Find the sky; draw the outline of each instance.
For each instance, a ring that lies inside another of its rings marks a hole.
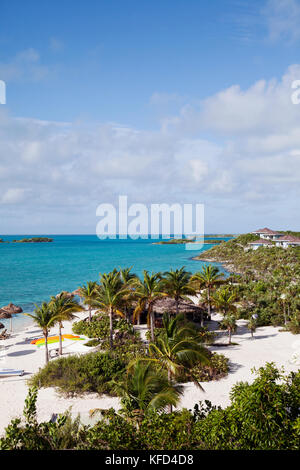
[[[0,35],[0,79],[6,83],[6,104],[0,104],[0,234],[95,233],[97,221],[96,207],[103,203],[118,204],[118,195],[127,195],[129,203],[155,204],[160,203],[200,203],[205,205],[205,233],[241,233],[264,227],[300,230],[299,206],[300,180],[300,106],[292,103],[292,82],[300,79],[300,0],[214,0],[207,2],[196,0],[44,0],[1,0]]]

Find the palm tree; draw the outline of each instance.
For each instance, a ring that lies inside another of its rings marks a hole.
[[[179,301],[184,299],[189,301],[188,295],[195,295],[195,291],[189,284],[191,273],[186,271],[184,266],[182,268],[165,272],[164,275],[165,276],[162,280],[162,288],[165,293],[170,297],[174,299],[176,304],[176,315],[180,314],[179,313]]]
[[[168,378],[170,385],[177,376],[183,375],[189,377],[198,387],[202,388],[198,381],[193,377],[192,370],[193,366],[200,363],[206,364],[209,362],[207,352],[203,346],[197,331],[194,325],[186,322],[183,313],[174,318],[170,319],[169,315],[165,313],[163,317],[163,330],[157,340],[157,344],[150,343],[149,348],[150,355],[152,355],[152,360],[159,364],[162,368],[166,370],[168,374]]]
[[[122,398],[123,412],[130,416],[134,416],[140,422],[145,415],[152,411],[160,412],[170,405],[176,406],[183,391],[182,386],[171,383],[168,379],[165,371],[156,368],[154,364],[148,361],[140,359],[134,361],[129,364],[125,375],[122,380],[119,379],[112,381],[115,390]]]
[[[47,365],[49,360],[48,347],[48,336],[50,328],[54,325],[57,320],[57,318],[53,312],[50,305],[46,302],[43,302],[39,308],[36,304],[36,308],[33,314],[27,313],[23,313],[30,317],[34,320],[34,323],[42,329],[45,340],[45,360]]]
[[[251,337],[253,338],[254,333],[256,330],[256,322],[255,318],[251,317],[248,322],[247,324],[247,328],[249,329],[251,333]]]
[[[153,309],[155,301],[167,294],[162,291],[161,277],[161,273],[155,273],[149,274],[149,272],[144,269],[143,274],[143,282],[139,279],[134,283],[135,291],[135,295],[138,300],[137,305],[134,312],[134,319],[139,319],[142,312],[147,305],[148,314],[147,315],[147,321],[148,327],[150,324],[151,342],[155,340],[154,336],[155,318]]]
[[[134,296],[134,289],[133,285],[137,278],[136,274],[132,273],[131,272],[132,267],[128,268],[120,269],[120,277],[123,284],[124,288],[128,289],[128,294],[122,296],[122,302],[124,309],[126,319],[129,324],[130,322],[130,310]]]
[[[94,302],[94,305],[105,311],[109,316],[110,331],[109,335],[109,339],[110,349],[114,348],[113,347],[113,318],[114,314],[124,316],[123,312],[119,309],[122,303],[122,297],[128,294],[128,289],[125,288],[120,277],[120,273],[115,270],[107,274],[100,275],[100,287],[96,298]]]
[[[52,297],[49,303],[51,310],[53,314],[56,318],[56,322],[58,323],[59,327],[59,355],[62,355],[62,330],[63,326],[62,321],[68,321],[72,320],[77,317],[73,314],[82,310],[82,308],[77,301],[72,298],[68,297],[62,293],[57,297]]]
[[[202,271],[198,272],[192,275],[191,280],[191,285],[195,287],[199,294],[203,288],[206,288],[206,300],[208,312],[208,320],[211,320],[211,308],[212,304],[211,299],[211,291],[218,285],[224,282],[224,275],[220,272],[218,268],[212,265],[205,265],[202,267]],[[201,325],[203,328],[203,315],[201,318]]]
[[[229,337],[229,339],[228,343],[231,344],[231,337],[232,335],[236,330],[237,329],[236,318],[233,314],[225,316],[221,323],[221,328],[223,329],[227,329]]]
[[[89,314],[89,322],[91,322],[91,312],[92,308],[94,305],[94,301],[97,294],[97,291],[99,287],[96,281],[88,281],[87,283],[79,288],[79,294],[83,299],[83,304],[88,306]]]
[[[236,305],[235,307],[234,303],[236,300],[236,293],[226,286],[219,289],[211,296],[212,303],[215,307],[217,309],[221,310],[224,316],[225,316],[229,313],[235,313],[236,311]]]

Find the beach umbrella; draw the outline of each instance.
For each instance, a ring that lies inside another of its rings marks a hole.
[[[13,314],[17,314],[23,312],[22,308],[19,306],[15,305],[12,303],[8,304],[8,305],[1,308],[1,312],[2,310],[3,312],[10,316],[2,317],[3,318],[10,318],[10,330],[12,333],[12,316]],[[1,319],[1,315],[0,317]]]
[[[64,291],[60,292],[60,293],[56,295],[56,299],[57,298],[63,295],[64,297],[69,298],[73,298],[75,294],[70,292]]]
[[[62,341],[81,341],[86,339],[84,338],[79,337],[81,336],[70,334],[65,334],[63,335],[62,336]],[[45,346],[45,339],[43,336],[42,338],[38,338],[31,341],[31,345],[32,343],[38,347]],[[55,343],[59,343],[59,337],[60,336],[57,335],[53,336],[49,336],[47,340],[48,345]]]
[[[2,309],[0,309],[0,319],[6,319],[11,318],[11,314],[10,314],[4,310]]]
[[[10,319],[10,328],[12,332],[12,315],[6,311],[2,309],[0,309],[0,319]]]
[[[19,306],[12,304],[14,303],[9,303],[8,305],[1,308],[3,310],[4,310],[12,315],[12,314],[16,314],[24,312],[23,311],[23,309]]]

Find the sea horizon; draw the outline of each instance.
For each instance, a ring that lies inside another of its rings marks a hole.
[[[212,244],[206,244],[200,251],[186,251],[184,245],[155,245],[156,241],[162,240],[162,238],[140,238],[135,240],[128,237],[124,239],[120,238],[101,240],[95,235],[66,234],[62,235],[42,234],[53,238],[53,242],[47,243],[0,243],[1,260],[0,285],[0,308],[11,302],[22,307],[24,312],[31,313],[37,305],[62,291],[73,291],[90,280],[99,280],[99,273],[108,272],[115,268],[123,268],[132,266],[132,271],[139,275],[145,270],[156,272],[179,268],[183,266],[190,272],[197,272],[204,263],[193,259],[197,254],[210,248]],[[18,331],[31,324],[31,318],[21,314],[13,316],[13,330]],[[6,241],[11,242],[15,237],[21,238],[25,235],[14,235],[6,235]],[[8,328],[10,321],[4,319],[0,321]],[[227,272],[219,265],[223,273]],[[37,234],[26,235],[32,237]]]

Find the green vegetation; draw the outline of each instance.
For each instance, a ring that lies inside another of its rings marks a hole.
[[[93,338],[101,340],[107,340],[109,333],[109,318],[103,314],[99,314],[94,316],[90,322],[83,320],[73,323],[72,329],[75,334],[87,336],[89,338]],[[131,332],[133,335],[133,326],[129,324],[123,319],[119,318],[115,318],[113,321],[113,329],[122,332]]]
[[[160,298],[167,295],[163,290],[163,286],[161,280],[161,273],[154,273],[150,274],[148,271],[144,270],[143,273],[143,280],[137,279],[133,285],[135,290],[135,295],[137,299],[137,305],[134,312],[134,319],[137,319],[139,321],[141,313],[147,308],[147,323],[149,327],[151,334],[151,341],[154,342],[155,340],[154,333],[155,319],[155,315],[153,309],[155,301]]]
[[[223,355],[210,352],[205,345],[213,343],[217,334],[204,327],[204,316],[210,317],[213,310],[223,315],[219,328],[227,330],[229,348],[238,317],[248,319],[247,326],[252,336],[260,325],[282,325],[294,333],[300,333],[300,249],[273,248],[245,251],[245,247],[254,236],[247,233],[204,252],[209,259],[230,263],[240,274],[233,274],[225,279],[217,267],[203,266],[201,271],[192,275],[183,268],[161,273],[144,272],[141,280],[129,268],[100,275],[100,282],[88,283],[78,290],[89,310],[88,319],[73,323],[73,332],[90,337],[89,346],[97,346],[97,351],[78,356],[61,357],[48,363],[47,338],[51,327],[73,317],[80,307],[77,302],[63,294],[37,307],[32,317],[43,330],[46,343],[46,366],[29,380],[31,389],[25,405],[26,425],[13,419],[0,443],[0,449],[47,449],[180,450],[235,450],[298,449],[300,436],[300,372],[285,376],[271,363],[256,371],[257,377],[253,383],[237,383],[231,391],[231,405],[224,409],[214,406],[209,402],[201,403],[193,410],[171,411],[178,405],[184,382],[192,381],[201,389],[203,382],[220,379],[228,374],[229,362]],[[77,418],[73,421],[68,413],[59,417],[55,423],[37,423],[36,408],[37,387],[57,387],[61,395],[74,396],[90,392],[121,397],[121,411],[95,409],[93,414],[102,413],[95,426],[82,426]],[[180,310],[180,302],[197,293],[204,314],[200,325],[190,321]],[[162,328],[155,328],[155,302],[166,297],[171,298],[176,306],[176,315],[165,312],[162,319]],[[146,313],[149,329],[146,335],[148,343],[143,342],[132,324]],[[92,308],[98,311],[92,316]]]
[[[216,287],[222,283],[224,278],[223,274],[220,274],[219,269],[211,265],[203,267],[201,272],[197,272],[192,275],[190,279],[191,286],[194,286],[196,292],[200,295],[203,288],[206,289],[205,301],[203,302],[206,304],[208,311],[208,319],[211,320],[211,305],[212,307],[211,293],[214,289]],[[201,317],[201,326],[204,327],[203,320],[203,314]]]
[[[113,395],[111,381],[117,372],[123,371],[125,365],[118,357],[113,357],[107,352],[102,353],[100,352],[92,353],[76,356],[63,357],[50,362],[47,365],[31,378],[29,382],[31,386],[42,387],[57,387],[61,394],[69,396],[79,395],[86,392]]]
[[[32,318],[35,324],[42,329],[45,341],[45,361],[47,365],[49,360],[48,346],[48,342],[47,342],[50,329],[57,322],[58,318],[54,314],[49,303],[43,302],[40,307],[36,306],[36,308],[33,314],[25,313],[24,314]]]
[[[151,411],[149,396],[153,396],[153,391],[147,392],[144,387],[146,380],[141,379],[141,386],[138,385],[139,377],[134,372],[124,385],[124,398],[122,414],[118,414],[113,409],[107,410],[94,426],[81,426],[78,420],[72,420],[68,413],[59,416],[55,422],[38,423],[36,416],[36,408],[37,390],[33,389],[29,391],[24,410],[25,424],[21,423],[20,419],[14,419],[6,429],[4,437],[0,439],[0,450],[26,449],[31,450],[57,450],[61,449],[86,450],[238,450],[299,450],[300,430],[300,372],[290,374],[286,376],[272,364],[268,364],[255,372],[257,376],[251,384],[245,382],[236,384],[231,391],[231,405],[223,409],[214,406],[208,401],[195,406],[193,411],[186,409],[169,413]],[[137,411],[143,402],[145,404],[141,412]],[[146,369],[142,376],[149,376]],[[141,401],[141,395],[148,398]]]
[[[214,304],[217,309],[222,309],[225,313],[225,297],[233,296],[230,308],[232,310],[237,307],[236,313],[242,318],[250,319],[253,315],[257,316],[256,326],[270,325],[281,326],[296,334],[300,334],[300,248],[296,247],[285,249],[277,247],[266,248],[262,247],[257,250],[244,250],[247,244],[258,237],[251,234],[245,234],[214,247],[196,258],[224,263],[225,267],[235,273],[227,279],[227,290],[216,292],[214,296]],[[222,308],[222,295],[224,304]]]
[[[191,273],[186,271],[184,267],[180,269],[172,270],[165,272],[161,283],[163,291],[167,294],[167,296],[175,300],[176,308],[176,315],[180,314],[179,313],[179,300],[189,300],[188,295],[195,295],[195,291],[192,287],[190,283]]]
[[[81,286],[78,290],[79,295],[83,300],[83,304],[88,306],[89,316],[89,321],[91,321],[91,314],[92,308],[94,304],[97,293],[98,286],[96,282],[94,281],[88,281],[85,285]]]

